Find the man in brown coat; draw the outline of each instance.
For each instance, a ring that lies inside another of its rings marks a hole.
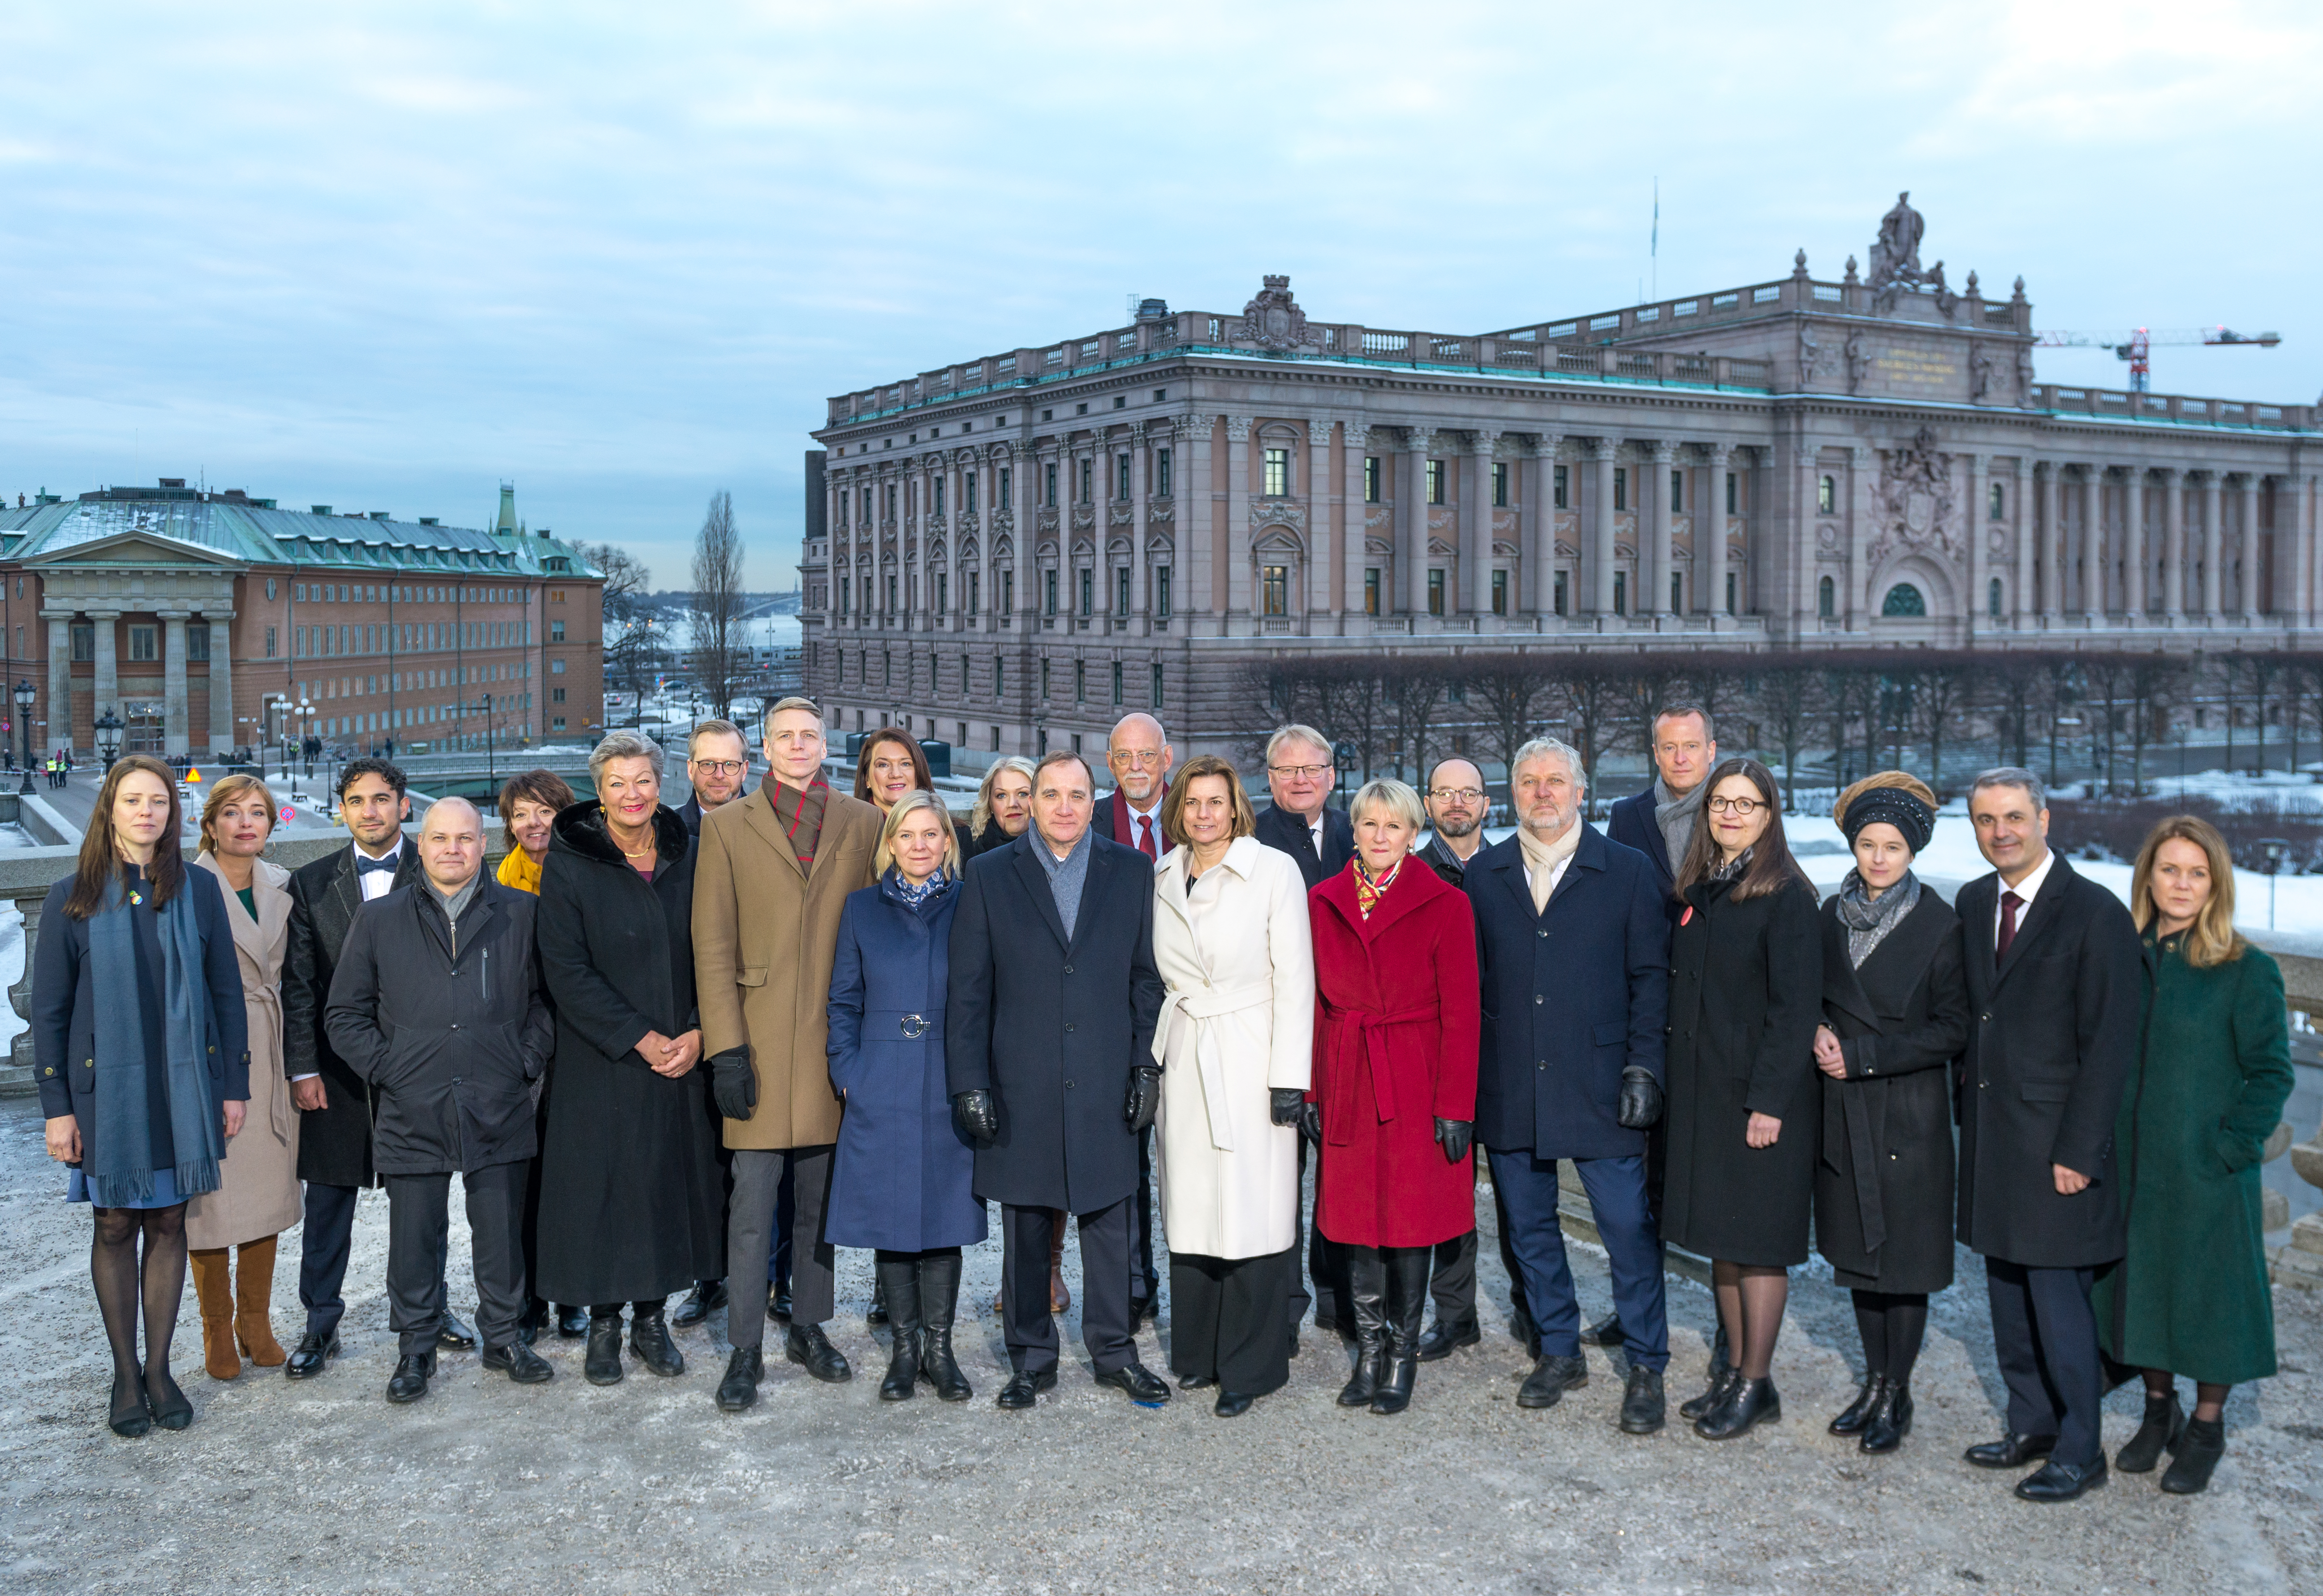
[[[825,749],[821,710],[808,698],[779,701],[765,716],[763,733],[769,774],[756,792],[703,815],[696,869],[693,927],[702,1030],[733,1170],[728,1224],[730,1366],[716,1395],[720,1408],[737,1411],[753,1405],[761,1376],[767,1270],[778,1188],[787,1168],[794,1174],[793,1312],[785,1354],[821,1380],[845,1381],[852,1370],[822,1328],[833,1311],[832,1249],[820,1238],[841,1105],[827,1075],[826,1011],[839,924],[846,895],[875,882],[871,860],[882,821],[874,806],[831,790],[821,773]]]

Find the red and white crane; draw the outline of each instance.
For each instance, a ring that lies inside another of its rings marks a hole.
[[[2051,331],[2037,335],[2036,347],[2099,347],[2110,350],[2131,367],[2131,383],[2135,391],[2144,393],[2150,389],[2150,349],[2155,345],[2189,346],[2252,346],[2272,349],[2282,342],[2281,335],[2272,331],[2248,335],[2220,326],[2215,327],[2156,331],[2140,327],[2123,332]]]

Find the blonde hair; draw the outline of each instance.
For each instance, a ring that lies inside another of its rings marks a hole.
[[[2183,938],[2182,952],[2190,967],[2206,968],[2239,959],[2248,944],[2234,929],[2235,878],[2231,857],[2224,838],[2212,824],[2196,816],[2181,815],[2163,819],[2144,842],[2134,867],[2131,902],[2134,922],[2141,933],[2153,926],[2160,917],[2151,887],[2160,846],[2178,839],[2198,846],[2206,856],[2211,877],[2211,892]]]
[[[237,774],[222,777],[210,790],[199,821],[200,851],[216,855],[218,850],[215,828],[217,818],[226,804],[253,793],[264,801],[270,839],[276,823],[276,804],[270,789],[261,778],[248,774]]]
[[[1890,770],[1875,773],[1850,784],[1839,794],[1832,809],[1832,820],[1843,825],[1848,808],[1858,797],[1869,791],[1887,788],[1899,789],[1925,805],[1932,812],[1941,807],[1932,789],[1918,778],[1905,771]]]
[[[1189,841],[1180,823],[1191,781],[1201,777],[1222,777],[1226,781],[1232,811],[1231,840],[1254,834],[1256,816],[1233,765],[1217,755],[1198,755],[1179,768],[1161,807],[1160,820],[1163,835],[1172,845],[1183,845]]]
[[[933,812],[939,821],[944,839],[943,869],[957,876],[961,867],[959,837],[944,803],[933,792],[916,789],[899,797],[885,816],[873,858],[875,875],[883,876],[895,863],[893,840],[905,817],[923,809]]]
[[[1015,772],[1024,775],[1027,784],[1028,796],[1037,773],[1033,761],[1024,756],[1009,756],[995,761],[983,776],[969,816],[969,828],[971,837],[980,839],[993,823],[993,796],[997,779],[1004,772]]]
[[[1350,800],[1346,812],[1351,823],[1358,819],[1373,804],[1384,805],[1392,816],[1409,827],[1416,839],[1426,827],[1425,812],[1418,794],[1409,785],[1393,778],[1378,777],[1364,784]]]

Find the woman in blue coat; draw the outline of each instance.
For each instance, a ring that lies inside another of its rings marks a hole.
[[[947,1087],[943,1040],[950,934],[959,893],[960,846],[947,811],[932,793],[915,790],[888,809],[874,858],[877,884],[849,894],[842,910],[828,1009],[829,1077],[845,1102],[824,1225],[832,1245],[876,1248],[877,1276],[891,1320],[891,1362],[879,1391],[883,1400],[907,1399],[923,1377],[944,1400],[967,1400],[973,1393],[954,1358],[950,1341],[962,1269],[961,1248],[987,1239],[987,1210],[972,1193],[973,1151],[956,1126]]]

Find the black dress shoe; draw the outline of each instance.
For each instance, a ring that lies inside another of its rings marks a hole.
[[[670,1316],[669,1322],[678,1327],[689,1327],[703,1321],[711,1313],[728,1305],[727,1289],[724,1280],[699,1282]]]
[[[630,1329],[630,1351],[656,1376],[673,1377],[683,1374],[685,1365],[682,1353],[671,1339],[666,1321],[662,1312],[633,1313]]]
[[[1057,1382],[1056,1370],[1049,1369],[1039,1371],[1018,1370],[1014,1371],[996,1399],[996,1405],[1003,1409],[1016,1410],[1029,1409],[1035,1405],[1037,1394],[1053,1389]]]
[[[1619,1348],[1626,1344],[1626,1331],[1619,1313],[1615,1311],[1584,1329],[1580,1336],[1583,1343],[1606,1348]]]
[[[544,1299],[533,1298],[528,1301],[519,1321],[516,1339],[528,1347],[536,1343],[539,1331],[546,1325],[549,1316],[549,1306]]]
[[[608,1386],[620,1382],[624,1375],[620,1353],[621,1325],[619,1314],[601,1316],[592,1316],[589,1322],[588,1337],[583,1366],[584,1379],[592,1385]]]
[[[766,1314],[769,1321],[787,1324],[791,1320],[793,1310],[792,1295],[786,1288],[770,1288]]]
[[[473,1351],[478,1344],[475,1331],[446,1307],[441,1315],[436,1345],[442,1350],[460,1352]]]
[[[2101,1453],[2092,1463],[2083,1465],[2066,1464],[2052,1457],[2039,1470],[2015,1485],[2015,1494],[2024,1500],[2041,1502],[2060,1502],[2071,1500],[2104,1483],[2107,1474],[2107,1462]]]
[[[577,1340],[588,1335],[590,1316],[585,1306],[569,1305],[557,1305],[556,1317],[557,1336],[565,1340]]]
[[[1576,1389],[1587,1381],[1587,1366],[1583,1357],[1545,1353],[1538,1359],[1533,1371],[1523,1380],[1517,1398],[1519,1407],[1535,1409],[1556,1406],[1566,1390]]]
[[[1872,1410],[1877,1405],[1887,1384],[1887,1376],[1876,1373],[1868,1376],[1853,1401],[1831,1421],[1827,1428],[1829,1434],[1844,1436],[1859,1434]]]
[[[1178,1385],[1180,1390],[1195,1390],[1217,1386],[1220,1382],[1215,1374],[1189,1375],[1179,1379]]]
[[[156,1370],[149,1366],[145,1378],[147,1399],[155,1424],[165,1430],[182,1431],[190,1426],[195,1415],[190,1402],[165,1368]],[[157,1378],[161,1389],[154,1390]]]
[[[127,1386],[125,1397],[117,1380],[108,1414],[108,1426],[114,1433],[124,1438],[140,1438],[150,1432],[152,1419],[141,1371]]]
[[[727,1370],[718,1387],[715,1399],[718,1407],[724,1411],[742,1411],[754,1405],[758,1398],[758,1385],[763,1375],[763,1354],[761,1346],[754,1344],[732,1349]]]
[[[2031,1435],[2010,1433],[1997,1441],[1973,1445],[1963,1454],[1964,1460],[1976,1466],[1996,1470],[2019,1468],[2036,1458],[2044,1457],[2052,1452],[2057,1441],[2056,1435]]]
[[[285,1377],[293,1380],[311,1378],[324,1371],[329,1360],[339,1355],[342,1344],[335,1332],[326,1338],[310,1332],[303,1335],[283,1367]]]
[[[2174,1453],[2187,1421],[2174,1388],[2169,1395],[2159,1401],[2150,1396],[2146,1399],[2141,1426],[2116,1456],[2115,1466],[2126,1473],[2151,1472],[2166,1449]]]
[[[1440,1319],[1425,1333],[1419,1343],[1419,1356],[1421,1362],[1440,1361],[1460,1348],[1481,1344],[1480,1328],[1474,1323],[1447,1327]]]
[[[1884,1383],[1878,1401],[1866,1417],[1858,1437],[1859,1450],[1868,1454],[1883,1454],[1896,1451],[1911,1430],[1914,1408],[1907,1384]]]
[[[1234,1392],[1221,1389],[1213,1407],[1214,1415],[1222,1417],[1235,1417],[1247,1412],[1258,1399],[1253,1394]]]
[[[1630,1371],[1620,1412],[1619,1428],[1629,1435],[1648,1435],[1662,1429],[1666,1421],[1666,1403],[1663,1375],[1657,1371],[1633,1365]]]
[[[1129,1307],[1130,1317],[1129,1329],[1133,1336],[1146,1323],[1154,1319],[1157,1310],[1155,1298],[1149,1296],[1132,1299]]]
[[[436,1370],[436,1354],[432,1350],[427,1353],[404,1355],[400,1357],[387,1386],[386,1396],[390,1404],[404,1405],[418,1401],[427,1394],[430,1380]]]
[[[503,1348],[485,1348],[480,1360],[483,1370],[506,1373],[511,1381],[518,1384],[537,1384],[548,1382],[554,1376],[554,1368],[527,1344],[520,1341]]]
[[[830,1342],[821,1325],[800,1325],[794,1323],[786,1333],[785,1352],[788,1361],[803,1365],[814,1379],[830,1383],[842,1383],[851,1379],[851,1367],[845,1356]]]
[[[1721,1367],[1713,1366],[1709,1381],[1703,1392],[1680,1405],[1679,1411],[1682,1417],[1690,1421],[1696,1420],[1715,1408],[1723,1399],[1729,1386],[1740,1380],[1740,1372],[1730,1366]]]
[[[2187,1423],[2174,1450],[2174,1460],[2163,1474],[2159,1488],[2170,1494],[2195,1494],[2205,1491],[2226,1449],[2223,1418],[2211,1420],[2193,1419]]]
[[[1694,1432],[1704,1439],[1722,1440],[1739,1438],[1761,1422],[1776,1422],[1781,1419],[1780,1398],[1769,1377],[1755,1379],[1742,1378],[1731,1383],[1719,1405],[1694,1423]]]
[[[1096,1375],[1097,1383],[1120,1389],[1134,1401],[1151,1405],[1165,1404],[1171,1397],[1169,1386],[1133,1359],[1119,1369]]]

